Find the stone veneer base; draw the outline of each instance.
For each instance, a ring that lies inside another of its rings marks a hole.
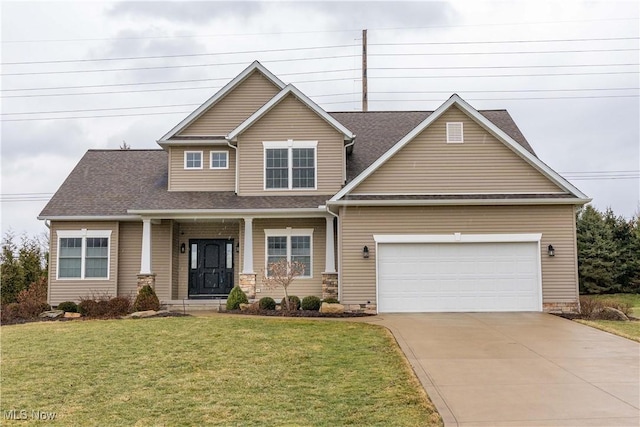
[[[155,287],[156,275],[154,274],[140,274],[138,275],[137,276],[137,291],[139,292],[142,287],[147,285],[152,287],[155,291]]]
[[[256,295],[256,274],[251,274],[239,273],[239,286],[249,299],[254,299]]]

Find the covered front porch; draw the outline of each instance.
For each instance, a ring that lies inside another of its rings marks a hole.
[[[140,271],[137,276],[138,288],[146,284],[154,286],[162,303],[176,308],[185,306],[216,309],[221,300],[225,300],[233,286],[239,285],[251,300],[267,296],[279,299],[283,296],[282,289],[270,289],[263,285],[263,276],[268,262],[282,256],[303,261],[308,268],[303,277],[297,278],[290,288],[290,293],[301,297],[313,295],[323,298],[333,297],[338,299],[338,272],[336,268],[336,218],[324,210],[316,209],[311,212],[286,212],[237,215],[170,213],[169,212],[141,215],[142,221]]]

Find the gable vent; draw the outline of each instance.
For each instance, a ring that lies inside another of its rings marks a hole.
[[[463,122],[447,122],[446,125],[447,143],[464,143],[463,132]]]

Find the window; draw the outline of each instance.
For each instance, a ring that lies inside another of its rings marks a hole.
[[[210,169],[228,169],[228,151],[210,151]]]
[[[294,229],[289,228],[282,230],[265,230],[266,238],[266,266],[272,263],[285,259],[292,262],[300,262],[305,266],[304,273],[299,277],[308,278],[312,278],[312,241],[313,229]]]
[[[264,156],[265,162],[265,179],[264,183],[265,189],[316,189],[316,159],[317,141],[294,141],[290,140],[285,142],[263,142],[265,152]]]
[[[202,169],[202,163],[203,151],[185,151],[184,156],[184,169]]]
[[[109,243],[111,231],[82,230],[76,231],[59,230],[57,233],[59,239],[58,250],[58,266],[57,275],[58,279],[109,279]]]
[[[463,135],[463,122],[446,122],[446,131],[447,143],[463,143],[464,140]]]

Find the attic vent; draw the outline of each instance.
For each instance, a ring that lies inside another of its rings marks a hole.
[[[464,143],[463,132],[463,122],[446,122],[447,143]]]

